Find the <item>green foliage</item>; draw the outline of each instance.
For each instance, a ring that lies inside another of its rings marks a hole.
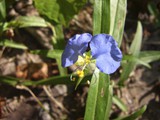
[[[149,68],[151,68],[149,64],[149,63],[154,61],[160,59],[160,51],[142,51],[142,52],[140,51],[141,47],[142,39],[142,26],[140,22],[138,22],[137,30],[133,41],[129,50],[129,54],[131,55],[124,55],[123,60],[124,64],[123,62],[122,67],[123,70],[120,77],[120,81],[117,83],[121,86],[124,86],[124,82],[126,81],[130,74],[134,69],[136,66],[136,65],[140,64],[145,66]]]
[[[66,1],[62,0],[45,0],[47,1],[41,0],[34,0],[36,8],[37,8],[40,13],[41,14],[48,18],[48,19],[60,24],[67,25],[68,23],[79,10],[85,5],[86,1],[87,0],[64,0]]]
[[[137,58],[139,55],[141,46],[142,38],[142,26],[140,22],[138,22],[136,33],[133,41],[130,48],[129,52],[132,56]],[[124,81],[129,77],[129,75],[133,70],[136,64],[136,61],[133,59],[129,59],[126,64],[124,64],[122,65],[123,71],[120,77],[119,85],[121,86],[124,85]]]
[[[4,26],[4,30],[11,28],[17,28],[32,27],[47,27],[48,25],[46,21],[42,18],[35,16],[21,16],[16,19],[9,22],[6,22]]]
[[[95,69],[95,72],[94,72],[92,77],[89,91],[88,95],[86,108],[85,111],[85,120],[105,120],[109,119],[109,115],[112,103],[112,85],[110,85],[110,80],[109,75],[102,73],[97,69]],[[109,33],[110,27],[110,0],[104,0],[98,1],[100,0],[95,0],[94,4],[94,8],[93,25],[93,34],[105,33]]]
[[[6,9],[5,0],[1,0],[0,3],[0,22],[3,22],[5,20],[6,16]]]
[[[0,76],[0,82],[8,85],[14,86],[18,84],[19,80],[20,79],[12,77],[6,76]]]
[[[96,35],[94,34],[105,33],[109,33],[110,25],[110,0],[102,0],[98,1],[100,0],[95,0],[94,5],[94,9],[93,24],[93,34]]]
[[[77,76],[73,76],[75,79],[75,81],[74,81],[70,79],[70,75],[64,75],[62,76],[54,76],[46,79],[42,79],[38,81],[30,81],[32,80],[21,81],[22,86],[23,85],[30,86],[36,85],[34,86],[41,85],[53,85],[62,84],[71,85],[75,85],[78,79],[78,77]],[[81,83],[81,84],[86,83],[87,80],[91,79],[91,75],[88,75],[84,77]]]
[[[155,61],[160,59],[160,51],[142,51],[139,56],[139,58],[140,60],[145,62],[148,63]]]
[[[94,5],[93,27],[93,34],[106,33],[110,33],[112,36],[114,33],[114,37],[120,45],[121,43],[122,36],[125,19],[126,11],[126,0],[121,2],[117,2],[117,0],[111,0],[113,1],[108,0],[104,0],[98,1],[100,0],[95,0]],[[112,104],[112,100],[113,94],[112,96],[113,87],[110,83],[110,80],[109,75],[105,75],[98,70],[96,69],[92,77],[89,91],[88,95],[86,108],[85,113],[85,120],[108,120],[110,115],[110,112]],[[111,16],[113,11],[115,15],[120,14],[119,17],[115,16],[116,17]],[[116,4],[111,7],[110,4]],[[118,32],[116,31],[117,29],[122,32]],[[121,25],[119,25],[119,22],[121,22]],[[114,29],[110,28],[114,26]],[[123,9],[122,7],[123,5]]]
[[[62,25],[59,24],[55,26],[56,36],[56,42],[54,43],[54,47],[55,49],[59,49],[63,50],[65,47],[65,43],[63,31]]]
[[[118,43],[119,47],[120,47],[122,40],[123,33],[124,29],[125,20],[126,16],[126,12],[127,0],[110,0],[110,12],[111,10],[110,15],[110,32],[109,32],[114,38]]]
[[[143,107],[135,112],[128,116],[115,119],[113,120],[134,120],[138,118],[140,116],[145,112],[147,107],[145,106],[143,106]]]
[[[109,118],[110,109],[112,104],[112,85],[110,85],[110,82],[109,75],[102,73],[98,71],[100,70],[96,69],[92,77],[89,91],[87,100],[85,116],[84,120],[108,120]]]
[[[2,40],[0,40],[0,46],[4,46],[18,49],[25,49],[23,50],[28,49],[25,45],[14,42],[6,39]]]
[[[122,111],[127,112],[127,106],[123,103],[121,99],[116,96],[113,96],[112,99],[113,99],[113,103],[119,107]]]
[[[159,27],[160,25],[160,14],[155,3],[152,1],[150,1],[147,7],[148,7],[148,10],[153,17],[154,15],[154,22],[156,25],[156,27]]]

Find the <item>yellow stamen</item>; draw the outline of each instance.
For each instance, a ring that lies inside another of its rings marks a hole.
[[[78,55],[78,59],[76,63],[77,65],[84,66],[85,64],[89,64],[91,61],[91,57],[86,55],[85,57],[79,56]]]
[[[85,63],[88,64],[91,62],[91,57],[86,55],[85,58]]]
[[[80,78],[84,77],[84,72],[81,70],[77,70],[76,74],[77,72],[77,74]]]

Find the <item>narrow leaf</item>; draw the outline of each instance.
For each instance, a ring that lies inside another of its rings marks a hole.
[[[16,43],[16,42],[5,39],[6,40],[1,40],[0,42],[0,46],[4,46],[18,49],[28,49],[25,45],[18,43]]]
[[[93,74],[91,81],[90,88],[88,94],[86,105],[85,114],[84,120],[95,120],[96,105],[97,103],[98,87],[98,85],[100,81],[99,80],[99,71],[97,68]]]
[[[146,110],[146,108],[148,107],[144,106],[142,108],[132,114],[128,116],[115,119],[113,120],[134,120],[141,116]]]
[[[113,98],[113,103],[119,107],[122,111],[126,112],[127,110],[127,106],[123,103],[121,99],[116,96],[113,96],[112,100]]]
[[[111,34],[118,43],[119,47],[121,44],[123,34],[125,21],[126,15],[127,4],[127,0],[110,0],[110,7],[111,5],[110,10],[111,11],[110,18],[110,30],[109,34]]]
[[[17,78],[6,76],[0,76],[0,83],[2,83],[14,86],[19,83],[17,82],[19,81],[21,81]]]
[[[155,61],[160,59],[160,51],[142,51],[141,53],[140,51],[139,58],[140,60],[145,62],[148,63]]]
[[[38,54],[46,57],[53,58],[61,58],[62,52],[64,51],[60,50],[58,50],[54,49],[56,50],[35,50],[29,51],[33,54]]]
[[[5,0],[1,0],[0,3],[0,22],[4,21],[6,17],[6,9]]]
[[[109,33],[110,25],[110,0],[102,0],[98,1],[100,0],[95,0],[94,5],[94,13],[93,20],[94,18],[93,27],[93,34],[105,33]]]
[[[48,25],[46,21],[42,18],[35,16],[22,16],[18,17],[18,18],[7,23],[5,23],[5,30],[11,28],[17,28],[32,27],[47,27]]]
[[[133,41],[130,48],[130,53],[133,57],[131,58],[137,58],[139,55],[141,47],[142,37],[142,26],[140,22],[138,22],[136,33]],[[117,83],[121,86],[125,85],[124,84],[124,81],[127,80],[127,79],[132,71],[133,71],[136,66],[137,62],[133,59],[130,59],[126,64],[122,65],[123,70],[121,75],[120,77],[120,81]]]
[[[37,81],[33,81],[27,80],[23,82],[20,83],[23,85],[31,86],[36,85],[51,85],[64,84],[71,85],[75,85],[78,79],[78,76],[72,76],[75,80],[74,81],[72,80],[71,79],[71,75],[66,75],[62,76],[56,76],[45,79],[44,79]],[[81,84],[87,83],[86,82],[86,81],[91,79],[91,75],[86,75],[88,76],[85,76],[81,82]]]
[[[112,103],[112,85],[110,85],[110,82],[109,75],[102,73],[98,71],[100,70],[96,69],[92,77],[89,91],[87,101],[85,113],[85,115],[84,119],[87,120],[107,120],[109,119],[110,111]]]
[[[140,21],[138,21],[138,23],[136,33],[130,48],[129,52],[134,56],[139,56],[140,51],[141,47],[142,39],[142,26]]]

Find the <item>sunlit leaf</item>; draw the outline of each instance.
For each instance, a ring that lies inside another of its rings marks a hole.
[[[110,111],[112,103],[112,85],[110,85],[110,80],[109,75],[102,73],[98,71],[100,70],[96,69],[92,77],[89,91],[87,101],[85,112],[85,116],[84,119],[87,120],[108,120],[110,115]]]
[[[94,14],[93,19],[94,19],[93,24],[93,34],[105,33],[109,33],[110,27],[110,0],[102,0],[98,1],[100,0],[95,0],[94,5],[94,12],[93,16]]]
[[[132,43],[129,50],[130,54],[136,57],[137,55],[138,57],[140,52],[142,41],[142,33],[143,29],[142,31],[142,26],[140,21],[138,21],[138,23],[136,33],[135,35]]]
[[[110,0],[110,7],[111,5],[110,10],[111,11],[110,14],[111,12],[110,17],[110,30],[109,34],[111,34],[118,43],[119,47],[121,44],[122,39],[124,28],[125,20],[126,16],[127,4],[127,0]]]
[[[0,3],[0,22],[4,21],[6,17],[6,9],[5,0],[1,0]]]
[[[57,23],[60,23],[64,25],[67,25],[68,23],[79,10],[85,5],[86,1],[87,0],[64,0],[66,1],[62,0],[45,0],[47,1],[41,0],[34,0],[35,4],[35,6],[38,10],[40,13],[41,14],[48,18],[48,19],[53,21]]]
[[[11,28],[17,28],[32,27],[47,27],[48,26],[46,21],[42,18],[35,16],[21,16],[17,18],[16,19],[11,21],[7,23],[5,23],[5,30]]]
[[[4,39],[6,40],[0,40],[0,46],[4,46],[18,49],[28,49],[25,45],[18,43],[15,42],[10,40]]]

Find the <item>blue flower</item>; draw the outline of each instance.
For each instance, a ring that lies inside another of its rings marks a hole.
[[[122,58],[122,54],[119,48],[118,47],[117,43],[113,38],[112,36],[105,34],[100,34],[93,36],[93,37],[90,43],[91,53],[92,57],[96,59],[96,63],[97,69],[98,67],[100,71],[106,73],[106,74],[110,74],[116,71],[119,66],[120,66],[120,62]]]
[[[96,63],[97,69],[98,67],[100,71],[106,73],[106,74],[110,74],[116,71],[120,64],[122,58],[122,54],[119,48],[118,47],[117,43],[113,38],[113,37],[107,34],[100,34],[93,36],[87,33],[85,33],[81,35],[76,35],[70,39],[69,40],[67,45],[62,55],[62,65],[63,67],[67,67],[72,65],[78,60],[78,56],[80,55],[83,56],[83,54],[87,49],[89,44],[91,50],[91,54],[93,59],[96,59]]]
[[[83,33],[85,34],[78,34],[69,39],[69,40],[64,51],[62,55],[62,65],[63,67],[67,67],[73,65],[77,60],[79,55],[81,55],[82,57],[83,53],[85,53],[88,47],[88,43],[89,43],[92,37],[92,35],[88,33]]]

